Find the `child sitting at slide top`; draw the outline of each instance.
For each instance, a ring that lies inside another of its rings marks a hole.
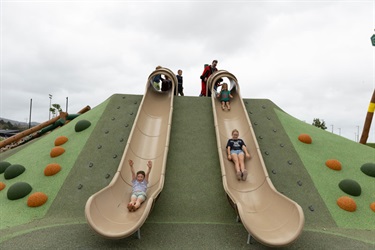
[[[148,160],[147,166],[147,168],[148,166],[146,174],[144,171],[138,171],[136,174],[133,168],[133,164],[134,164],[132,160],[129,160],[129,163],[132,174],[132,193],[130,202],[127,206],[128,210],[132,212],[136,211],[146,199],[147,198],[146,194],[149,176],[152,166],[152,162]]]
[[[229,110],[231,109],[230,104],[230,98],[234,98],[233,97],[228,89],[228,85],[227,83],[223,83],[221,89],[220,93],[218,94],[217,95],[218,99],[219,97],[221,102],[221,107],[223,110],[227,107],[228,111]]]

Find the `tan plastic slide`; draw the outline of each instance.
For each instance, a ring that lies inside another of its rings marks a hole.
[[[212,91],[212,102],[218,150],[221,167],[223,186],[228,196],[236,208],[240,219],[249,234],[248,243],[252,236],[259,242],[267,246],[276,247],[280,247],[288,245],[298,238],[303,229],[304,221],[304,216],[302,208],[296,203],[276,190],[271,182],[266,168],[249,118],[241,97],[238,83],[236,77],[227,71],[221,70],[210,76],[208,80],[208,85]],[[239,138],[243,139],[246,144],[252,158],[244,161],[248,171],[247,181],[237,180],[233,162],[227,159],[226,144],[231,135],[233,129],[239,129]],[[219,79],[223,79],[227,83],[233,97],[230,102],[231,104],[231,110],[222,110],[220,101],[216,96],[213,86]]]
[[[173,72],[166,68],[162,68],[152,72],[147,81],[145,93],[141,102],[118,169],[112,180],[108,186],[91,196],[87,201],[85,209],[86,220],[92,229],[99,234],[106,238],[114,239],[118,239],[127,237],[138,231],[138,237],[140,237],[140,228],[147,218],[153,206],[155,200],[163,189],[172,118],[174,90],[177,80]],[[142,170],[146,171],[147,167],[147,163],[150,159],[153,164],[150,174],[146,200],[136,212],[129,212],[126,205],[129,203],[132,190],[132,177],[130,168],[127,161],[131,159],[134,163],[134,171]],[[166,91],[156,90],[153,85],[153,78],[159,74],[172,80],[172,85],[170,89]]]

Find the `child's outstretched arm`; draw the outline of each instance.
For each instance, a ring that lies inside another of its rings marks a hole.
[[[147,170],[145,178],[145,179],[148,183],[149,176],[150,170],[151,172],[152,165],[152,161],[148,161],[147,166]]]
[[[129,162],[129,165],[131,170],[132,176],[132,180],[136,179],[136,175],[134,169],[133,168],[133,164],[134,164],[132,160],[127,161]]]

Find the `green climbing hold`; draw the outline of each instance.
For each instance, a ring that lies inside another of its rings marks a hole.
[[[24,197],[28,195],[32,190],[32,189],[31,185],[25,182],[18,182],[14,184],[8,189],[7,196],[9,200],[16,200]]]
[[[11,179],[12,179],[20,175],[25,171],[25,167],[19,164],[12,164],[14,165],[10,165],[4,172],[4,178],[8,180]]]
[[[87,120],[81,120],[77,122],[75,126],[75,130],[76,132],[80,132],[86,129],[91,126],[91,122],[90,122]]]

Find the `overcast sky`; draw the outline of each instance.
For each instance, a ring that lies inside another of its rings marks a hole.
[[[142,95],[149,75],[158,64],[177,73],[178,68],[183,70],[185,96],[198,96],[200,92],[200,76],[203,70],[203,65],[217,59],[219,69],[227,70],[237,77],[243,98],[260,98],[269,99],[292,116],[311,124],[314,118],[324,120],[328,130],[356,141],[361,135],[370,100],[375,87],[375,70],[374,49],[369,38],[374,34],[375,4],[374,0],[330,1],[250,1],[182,1],[178,0],[168,1],[63,1],[1,0],[1,54],[0,117],[28,122],[31,98],[32,102],[32,121],[43,122],[49,119],[49,94],[52,94],[52,103],[59,103],[65,111],[68,96],[68,113],[75,113],[87,105],[93,108],[115,93]],[[374,120],[368,141],[375,142]]]

